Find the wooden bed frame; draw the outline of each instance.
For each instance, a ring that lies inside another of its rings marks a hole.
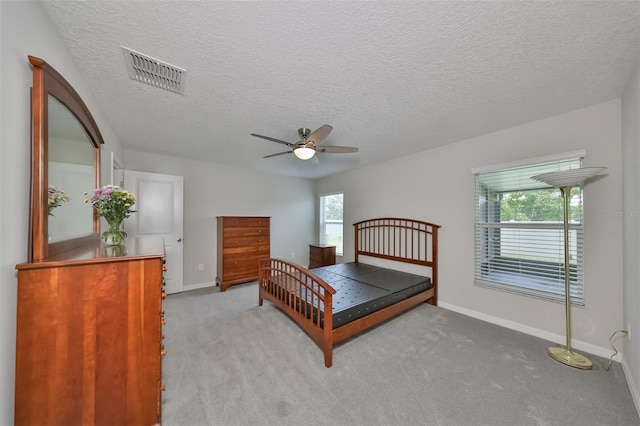
[[[423,221],[397,218],[377,218],[354,223],[355,239],[355,263],[361,255],[420,265],[430,268],[432,287],[427,290],[334,329],[332,315],[323,315],[323,312],[332,313],[332,298],[336,290],[310,270],[293,263],[278,259],[267,258],[259,260],[259,305],[262,306],[264,300],[269,301],[288,315],[299,325],[324,352],[325,367],[332,367],[332,352],[334,345],[424,302],[437,306],[437,264],[437,231],[440,226]]]

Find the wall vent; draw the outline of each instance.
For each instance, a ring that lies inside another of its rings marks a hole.
[[[125,62],[130,78],[141,82],[179,94],[184,94],[184,89],[186,77],[186,70],[172,65],[122,46]]]

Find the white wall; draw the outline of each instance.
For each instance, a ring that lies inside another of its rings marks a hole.
[[[563,343],[565,334],[564,304],[551,302],[474,286],[474,178],[471,172],[473,168],[586,148],[585,166],[608,166],[608,176],[587,185],[585,191],[585,287],[586,307],[573,309],[573,343],[575,348],[605,356],[609,356],[608,340],[612,332],[622,327],[622,218],[605,216],[604,211],[622,209],[621,121],[620,100],[615,100],[573,112],[522,125],[417,154],[319,180],[316,189],[319,193],[343,190],[345,195],[345,226],[363,219],[375,217],[407,217],[429,221],[440,225],[439,278],[439,299],[442,306]],[[350,232],[345,232],[345,261],[353,260],[353,238]]]
[[[638,312],[640,301],[640,235],[640,218],[638,214],[640,210],[640,58],[638,63],[625,91],[622,101],[622,130],[623,170],[624,174],[623,193],[624,198],[623,209],[625,213],[623,220],[624,230],[624,328],[630,327],[633,339],[625,341],[623,353],[623,364],[630,387],[636,403],[636,407],[640,412],[640,337],[640,316]]]
[[[1,100],[0,178],[1,195],[0,200],[0,425],[13,425],[14,397],[16,305],[17,291],[15,265],[25,261],[27,256],[28,220],[30,184],[31,111],[30,90],[32,83],[32,72],[27,56],[32,55],[47,61],[66,78],[81,96],[92,113],[106,141],[105,151],[120,150],[119,142],[105,120],[62,41],[57,34],[41,4],[33,1],[0,1],[0,71],[1,77],[0,96]]]
[[[216,276],[216,216],[230,215],[271,216],[271,255],[306,266],[308,262],[308,244],[316,242],[315,227],[315,202],[313,181],[247,171],[226,165],[188,160],[124,149],[124,159],[125,169],[183,176],[185,196],[184,215],[184,284],[187,289],[214,285]],[[198,264],[204,264],[204,272],[197,271]]]

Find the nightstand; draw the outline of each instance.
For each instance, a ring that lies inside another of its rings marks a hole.
[[[309,261],[309,269],[330,265],[334,265],[336,262],[336,246],[332,245],[320,244],[310,244]]]

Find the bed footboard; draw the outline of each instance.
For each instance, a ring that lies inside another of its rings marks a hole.
[[[262,306],[263,300],[267,300],[283,311],[301,327],[323,351],[326,367],[330,367],[332,363],[332,352],[333,346],[332,333],[333,329],[332,318],[332,297],[336,290],[305,268],[283,260],[272,258],[267,258],[259,260],[259,305]],[[325,317],[324,312],[330,313]]]

